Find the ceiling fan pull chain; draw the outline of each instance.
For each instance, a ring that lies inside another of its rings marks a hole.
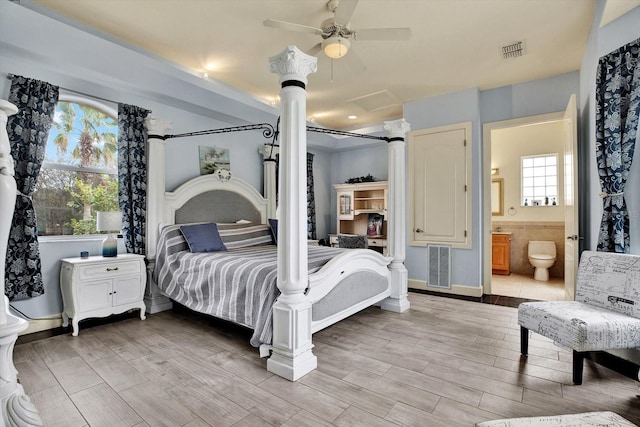
[[[334,80],[334,60],[332,57],[331,62],[331,76],[330,80],[332,84]]]

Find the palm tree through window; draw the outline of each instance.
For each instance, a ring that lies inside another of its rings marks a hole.
[[[45,158],[33,197],[37,218],[38,234],[42,236],[63,235],[83,235],[96,233],[96,212],[118,210],[117,153],[117,121],[114,109],[95,100],[76,97],[65,97],[61,95],[61,99],[58,103],[45,152]]]

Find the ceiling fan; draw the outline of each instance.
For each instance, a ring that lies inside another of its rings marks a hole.
[[[411,36],[411,28],[385,28],[351,29],[349,22],[359,0],[328,0],[327,5],[328,10],[333,13],[334,17],[323,21],[320,28],[272,19],[268,19],[263,22],[265,26],[293,31],[311,33],[321,36],[323,40],[308,51],[310,55],[315,55],[322,50],[330,59],[338,59],[344,57],[350,50],[352,41],[359,40],[408,40]],[[359,61],[352,52],[349,56],[354,56],[355,60]]]

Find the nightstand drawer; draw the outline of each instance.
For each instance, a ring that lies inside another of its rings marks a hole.
[[[118,275],[141,273],[142,263],[135,261],[121,261],[115,260],[112,262],[103,262],[98,264],[78,266],[78,276],[80,280],[89,279],[93,279],[103,277],[112,277]]]

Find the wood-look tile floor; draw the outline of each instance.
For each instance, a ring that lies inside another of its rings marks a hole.
[[[145,321],[133,318],[80,330],[78,338],[68,334],[16,345],[14,359],[21,383],[38,408],[46,426],[187,426],[191,427],[210,426],[470,426],[479,421],[510,417],[552,415],[604,410],[614,411],[639,425],[640,421],[640,383],[587,361],[583,386],[571,385],[571,354],[535,333],[530,340],[530,356],[524,361],[519,354],[519,333],[517,309],[410,292],[411,309],[401,315],[372,307],[314,335],[318,369],[294,383],[266,372],[266,363],[248,343],[248,331],[223,322],[184,311],[172,311],[149,315]]]

